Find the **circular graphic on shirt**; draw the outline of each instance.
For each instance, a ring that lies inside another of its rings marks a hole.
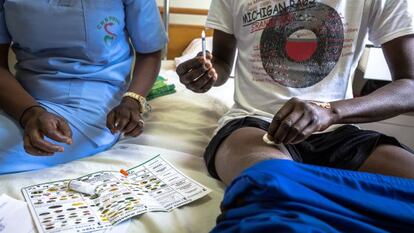
[[[304,6],[300,5],[289,6],[285,11],[279,13],[271,18],[268,23],[262,34],[260,42],[260,53],[263,67],[268,75],[276,82],[284,86],[298,88],[304,88],[312,86],[319,82],[329,75],[337,63],[341,55],[344,41],[344,30],[343,23],[339,14],[332,7],[319,3],[315,2]]]

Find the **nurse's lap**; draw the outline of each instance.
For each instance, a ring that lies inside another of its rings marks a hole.
[[[34,156],[25,152],[23,145],[23,130],[16,121],[6,114],[0,111],[0,174],[28,171],[45,168],[79,159],[85,157],[93,155],[110,147],[112,145],[108,145],[99,147],[75,128],[71,127],[73,137],[73,144],[69,145],[55,142],[49,139],[48,140],[63,147],[65,152],[55,154],[51,156]]]

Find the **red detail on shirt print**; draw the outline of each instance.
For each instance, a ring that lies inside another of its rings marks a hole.
[[[316,40],[302,40],[288,39],[286,43],[285,49],[286,49],[287,56],[294,61],[299,62],[307,61],[308,60],[313,56],[317,49],[318,44]]]

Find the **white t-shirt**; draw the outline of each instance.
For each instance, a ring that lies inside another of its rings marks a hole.
[[[413,18],[414,6],[414,0],[212,0],[206,26],[215,29],[234,35],[237,40],[238,53],[235,70],[235,104],[220,121],[220,127],[234,119],[248,116],[252,116],[271,121],[274,115],[286,101],[294,97],[306,100],[327,101],[333,101],[352,98],[352,78],[368,38],[374,45],[380,45],[399,37],[410,34],[414,34],[414,22]]]

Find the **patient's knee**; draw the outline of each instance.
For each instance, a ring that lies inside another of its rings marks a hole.
[[[266,132],[263,130],[256,128],[242,128],[235,131],[223,141],[217,151],[215,161],[216,169],[221,179],[227,184],[230,182],[244,170],[264,160],[277,159],[292,159],[288,154],[284,153],[278,148],[267,144],[262,140],[263,136]]]

